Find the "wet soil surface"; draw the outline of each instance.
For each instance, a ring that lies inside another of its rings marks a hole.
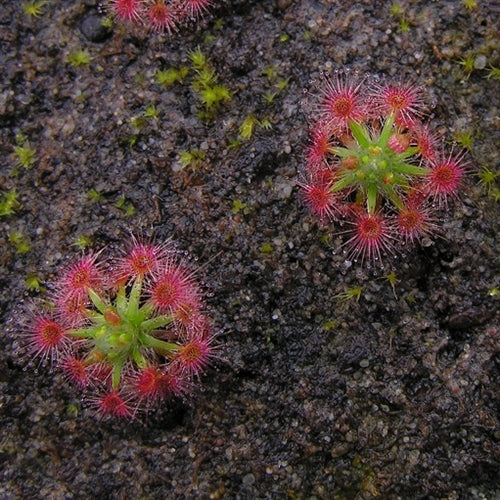
[[[500,347],[499,313],[500,287],[498,184],[479,182],[481,172],[499,173],[499,82],[491,70],[500,66],[498,2],[491,0],[469,10],[462,1],[401,1],[402,14],[387,1],[241,0],[218,2],[209,16],[169,37],[101,27],[102,16],[95,0],[47,2],[40,17],[27,17],[18,1],[2,2],[0,21],[2,71],[0,77],[0,185],[3,207],[8,193],[17,192],[17,202],[0,217],[0,317],[2,328],[0,339],[0,498],[11,499],[40,498],[243,499],[500,499],[499,355]],[[200,266],[210,311],[223,348],[188,401],[171,401],[154,413],[134,422],[103,422],[95,419],[77,390],[47,366],[36,366],[23,351],[19,323],[28,302],[40,294],[59,266],[79,254],[78,245],[90,240],[91,248],[120,247],[131,233],[171,239]],[[473,139],[469,156],[472,172],[462,197],[439,216],[443,230],[429,246],[412,248],[372,269],[347,261],[339,237],[332,236],[306,212],[297,189],[308,132],[303,106],[305,92],[322,73],[346,69],[426,86],[431,110],[429,119],[446,141]],[[207,113],[193,87],[189,53],[199,48],[233,98]],[[184,79],[169,86],[158,83],[158,71],[188,67]],[[20,166],[14,148],[28,145],[36,154],[28,167]],[[251,137],[242,137],[241,124],[254,116]],[[74,65],[79,50],[90,57],[85,65]],[[193,162],[183,165],[181,151],[194,153]],[[341,295],[362,287],[359,300]]]

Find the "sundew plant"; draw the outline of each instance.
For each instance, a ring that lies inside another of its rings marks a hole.
[[[460,195],[468,168],[463,153],[444,148],[440,140],[424,120],[425,102],[422,89],[414,85],[386,82],[347,73],[337,73],[331,77],[324,75],[311,93],[311,108],[310,141],[306,153],[304,178],[299,182],[303,197],[311,212],[335,231],[347,235],[344,242],[347,258],[365,263],[380,263],[384,254],[395,254],[407,245],[416,243],[432,236],[439,228],[439,221],[449,206],[448,201]]]
[[[85,391],[87,398],[102,417],[134,418],[140,411],[156,406],[170,396],[187,397],[199,380],[199,376],[215,354],[214,334],[204,309],[201,290],[192,271],[183,259],[179,259],[170,244],[149,244],[132,239],[126,251],[117,256],[105,258],[102,252],[84,255],[57,274],[54,282],[48,286],[52,293],[44,305],[33,304],[26,326],[26,343],[30,356],[50,363],[64,373],[67,380]]]
[[[179,26],[193,20],[197,19],[207,12],[209,8],[212,4],[212,0],[108,0],[108,7],[111,14],[120,22],[135,27],[143,28],[150,31],[165,32],[169,34],[178,29]]]

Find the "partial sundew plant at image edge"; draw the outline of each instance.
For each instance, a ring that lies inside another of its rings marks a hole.
[[[386,83],[374,78],[364,77],[346,72],[338,72],[332,76],[324,75],[318,80],[313,91],[308,92],[311,119],[309,144],[307,148],[304,177],[298,182],[305,202],[322,223],[333,224],[345,238],[343,246],[347,259],[371,265],[382,262],[383,255],[400,253],[407,245],[428,239],[438,231],[438,221],[449,206],[448,200],[459,197],[468,169],[464,151],[445,150],[439,139],[423,120],[425,104],[421,87],[401,83]]]
[[[212,0],[108,0],[108,10],[119,22],[133,26],[144,28],[151,31],[164,32],[170,34],[180,26],[188,21],[197,19],[207,12],[213,3]]]
[[[62,370],[67,379],[81,388],[101,417],[134,418],[139,412],[153,408],[170,396],[186,397],[199,381],[199,376],[216,353],[215,338],[210,322],[204,310],[201,289],[185,259],[180,259],[170,243],[156,244],[141,242],[133,237],[126,250],[117,257],[104,258],[103,252],[86,254],[58,273],[49,288],[49,299],[43,305],[32,303],[25,326],[26,347],[29,354]]]

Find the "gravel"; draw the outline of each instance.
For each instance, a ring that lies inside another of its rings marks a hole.
[[[477,182],[480,168],[499,173],[499,81],[488,77],[491,68],[500,66],[497,1],[481,1],[470,11],[458,0],[403,1],[404,17],[391,14],[391,2],[373,1],[281,0],[217,1],[209,16],[171,36],[102,29],[100,9],[94,0],[47,2],[39,19],[26,17],[18,1],[8,0],[2,4],[0,99],[0,192],[17,191],[19,205],[13,214],[1,217],[0,335],[0,498],[295,499],[500,499],[499,352],[499,207],[494,190]],[[97,421],[77,390],[47,366],[38,366],[24,353],[20,324],[28,303],[44,291],[28,290],[26,279],[37,276],[43,288],[60,266],[78,254],[77,237],[90,237],[93,249],[119,245],[132,233],[171,239],[199,265],[211,314],[222,345],[220,355],[187,401],[170,401],[161,410],[132,422]],[[449,142],[461,132],[472,132],[471,176],[461,201],[450,205],[440,221],[443,231],[434,240],[385,261],[382,268],[367,269],[345,259],[341,236],[331,235],[308,215],[297,192],[307,137],[307,90],[323,71],[346,69],[418,83],[428,90],[431,122]],[[219,79],[234,95],[207,118],[192,86],[193,72],[167,89],[155,82],[155,71],[189,66],[189,53],[198,47],[207,56]],[[16,165],[14,147],[23,135],[37,155],[30,169]],[[250,139],[238,138],[240,125],[249,115],[272,124],[270,131],[257,124]],[[202,162],[181,168],[180,152],[203,150]],[[90,63],[76,68],[67,60],[78,50],[88,51]],[[341,300],[344,291],[362,286],[360,299]],[[16,233],[30,244],[27,253],[17,252]],[[136,120],[153,104],[159,117]],[[470,54],[474,61],[470,75],[461,63]],[[392,271],[398,277],[394,289],[387,277]]]

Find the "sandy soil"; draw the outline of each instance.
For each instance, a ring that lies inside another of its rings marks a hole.
[[[489,77],[492,67],[500,67],[498,2],[479,0],[471,11],[459,0],[400,1],[404,14],[394,15],[389,1],[241,0],[218,2],[208,17],[170,37],[103,29],[95,0],[50,0],[39,18],[26,17],[19,1],[3,1],[0,18],[0,191],[18,193],[13,213],[0,216],[1,271],[0,402],[0,497],[6,499],[171,499],[500,499],[499,354],[499,184],[481,185],[478,172],[499,173],[499,80]],[[120,246],[130,233],[172,239],[200,265],[210,309],[222,346],[221,354],[187,402],[175,401],[139,422],[102,422],[94,420],[79,392],[45,366],[37,368],[23,352],[19,323],[28,302],[39,295],[58,268],[79,253],[78,244],[88,240],[93,249]],[[414,82],[427,88],[432,109],[429,119],[447,142],[473,137],[469,158],[473,170],[461,200],[440,216],[443,232],[428,247],[411,249],[374,270],[346,261],[340,239],[317,225],[302,204],[297,189],[308,131],[303,105],[306,90],[322,72],[347,69]],[[193,88],[189,54],[199,47],[233,97],[208,115]],[[167,87],[158,83],[158,71],[188,67],[184,80]],[[28,167],[19,166],[14,148],[27,142],[36,155]],[[251,115],[257,120],[251,137],[241,138],[240,125]],[[91,57],[87,64],[76,66],[68,61],[81,49]],[[338,294],[362,286],[360,300],[342,300]],[[183,167],[181,151],[197,152],[199,161]],[[153,104],[158,116],[143,118]],[[388,277],[393,272],[398,280],[393,289]]]

